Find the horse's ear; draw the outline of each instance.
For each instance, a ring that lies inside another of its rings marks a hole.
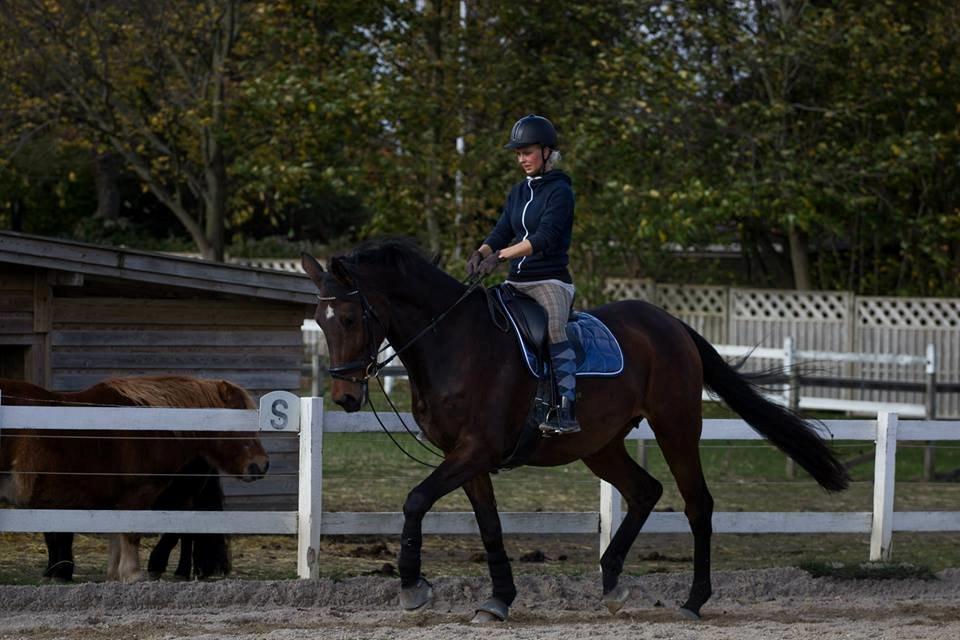
[[[328,266],[330,274],[334,276],[340,283],[347,287],[353,287],[353,279],[351,274],[341,258],[335,257],[330,259]]]
[[[219,394],[226,408],[247,409],[255,408],[251,398],[242,388],[226,380],[220,380],[218,386]]]
[[[434,267],[438,267],[439,268],[442,256],[441,252],[437,251],[439,252],[435,253],[431,261]]]
[[[311,255],[305,252],[301,253],[301,265],[306,273],[316,284],[320,284],[324,270],[321,264]]]

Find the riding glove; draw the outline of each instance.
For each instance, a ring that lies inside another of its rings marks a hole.
[[[482,276],[488,275],[494,271],[500,263],[505,261],[498,256],[498,252],[494,251],[480,262],[477,268],[477,273]]]
[[[480,251],[476,250],[471,255],[466,264],[466,272],[468,276],[472,276],[476,274],[481,263],[484,257]]]

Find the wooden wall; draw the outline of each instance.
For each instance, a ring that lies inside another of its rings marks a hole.
[[[50,287],[47,281],[47,271],[5,266],[0,272],[0,349],[3,353],[3,370],[0,375],[24,379],[42,385],[49,381],[46,354],[48,346],[50,323]]]
[[[200,377],[229,379],[255,393],[279,389],[299,391],[299,374],[302,358],[302,339],[300,327],[304,314],[303,305],[286,305],[249,300],[185,299],[140,299],[105,297],[59,297],[54,299],[51,341],[51,387],[58,390],[80,389],[109,376],[184,374]]]

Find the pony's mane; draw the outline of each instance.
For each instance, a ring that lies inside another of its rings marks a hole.
[[[104,381],[103,385],[114,390],[138,405],[165,407],[194,408],[235,408],[256,409],[253,400],[245,390],[229,381],[216,379],[201,379],[184,376],[146,376],[142,377],[117,378]]]
[[[364,241],[347,254],[339,257],[347,263],[358,266],[368,265],[373,266],[394,268],[403,273],[416,272],[433,266],[432,260],[414,239],[406,237],[390,237]]]

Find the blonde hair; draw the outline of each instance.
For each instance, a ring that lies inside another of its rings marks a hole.
[[[556,167],[560,163],[562,159],[561,152],[556,149],[550,149],[550,154],[545,162],[544,169],[544,173],[548,172]]]

